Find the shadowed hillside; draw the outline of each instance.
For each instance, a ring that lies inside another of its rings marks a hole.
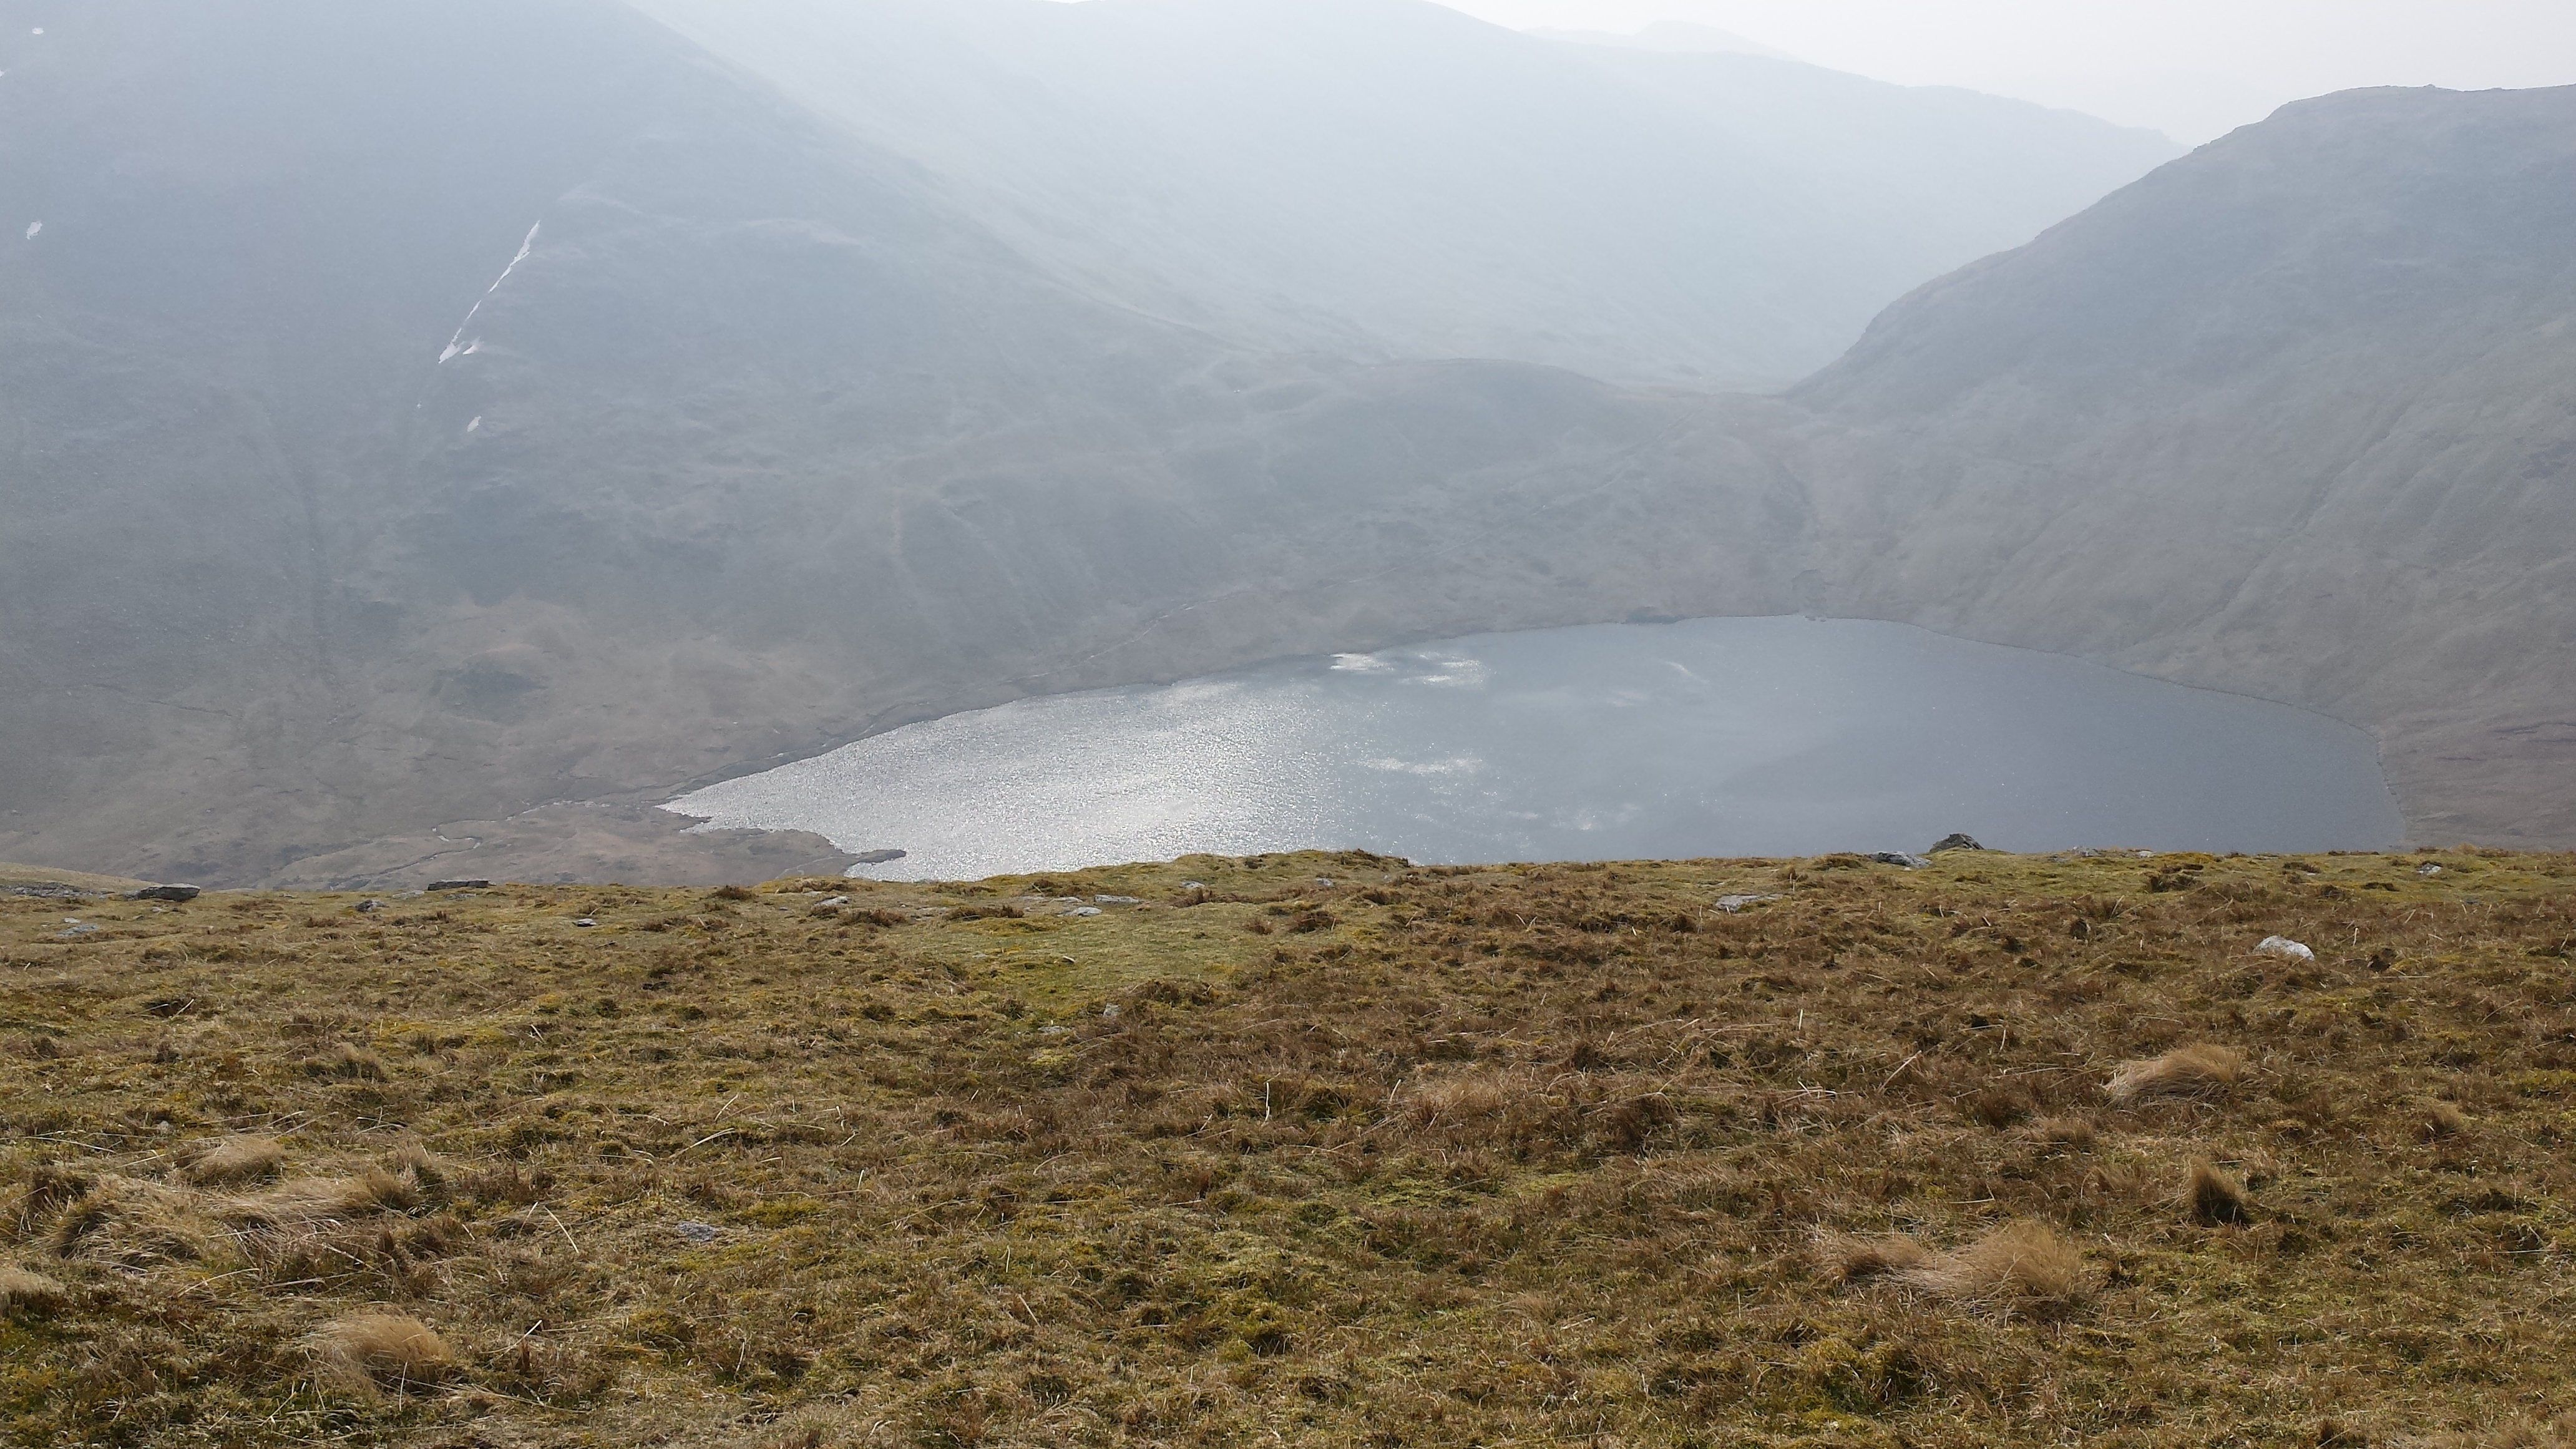
[[[1588,617],[1779,608],[1786,574],[1765,553],[1802,527],[1796,491],[1710,427],[1707,402],[1623,394],[1571,374],[1503,363],[1362,364],[1263,355],[1080,296],[950,211],[912,170],[819,123],[619,6],[556,0],[529,6],[89,6],[9,48],[2,166],[44,228],[6,250],[7,424],[19,442],[0,580],[7,854],[227,882],[329,856],[333,878],[382,872],[456,847],[431,827],[671,785],[963,705],[1415,634]],[[1639,548],[1659,515],[1726,523]]]
[[[1888,311],[1850,355],[1792,394],[1808,410],[1796,467],[1814,491],[1831,611],[1886,615],[1969,636],[2085,655],[2171,678],[2303,704],[2370,726],[2421,838],[2576,839],[2576,258],[2576,88],[2520,92],[2358,91],[2300,103],[2164,169],[2023,247],[1934,283]]]
[[[24,211],[0,237],[0,855],[145,878],[311,885],[461,876],[709,881],[832,868],[844,860],[818,838],[688,837],[651,806],[687,788],[919,719],[1031,693],[1179,677],[1259,660],[1498,629],[1797,609],[1889,617],[2311,706],[2376,729],[2419,838],[2576,839],[2576,683],[2567,676],[2570,413],[2571,93],[2361,92],[2305,103],[2164,168],[2021,249],[1971,265],[1895,306],[1849,356],[1784,400],[1620,386],[1526,361],[1363,360],[1403,349],[1264,350],[1324,332],[1191,325],[1080,258],[1115,254],[1197,296],[1217,278],[1083,224],[1040,248],[1057,196],[1011,179],[1054,153],[1021,132],[958,128],[956,154],[915,154],[829,85],[853,51],[815,45],[821,71],[755,76],[611,0],[171,7],[95,0],[0,37],[0,194]],[[1907,218],[1965,244],[1940,191],[2037,155],[2010,112],[1749,58],[1560,47],[1394,4],[1388,23],[1504,68],[1468,89],[1484,106],[1523,82],[1735,157],[1669,204],[1570,209],[1686,249],[1732,184],[1778,171],[1747,139],[1771,109],[1841,119],[1825,191],[1877,207],[1759,212],[1878,234]],[[1388,114],[1317,79],[1366,7],[1103,6],[1087,19],[1194,54],[1255,19],[1296,30],[1280,74],[1364,131]],[[1484,213],[1344,144],[1351,204],[1428,230],[1357,244],[1420,259]],[[886,4],[849,12],[919,42],[924,85],[955,74],[958,27],[1001,25],[1000,11]],[[1549,271],[1542,246],[1461,293],[1476,316],[1519,317],[1493,279]],[[1736,335],[1679,305],[1637,303],[1680,336]],[[740,7],[743,31],[786,45],[794,10]],[[1275,320],[1282,299],[1232,273],[1221,292]],[[1283,169],[1283,197],[1342,183]]]

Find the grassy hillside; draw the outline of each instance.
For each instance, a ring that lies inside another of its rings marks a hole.
[[[181,905],[0,899],[0,1416],[18,1444],[519,1444],[1502,1443],[1879,1445],[2539,1442],[2573,1389],[2576,858],[2445,853],[2303,858],[1946,856],[1916,872],[1851,858],[1447,870],[1358,855],[1179,862],[946,888],[803,880],[720,892],[545,886],[402,898],[231,893]],[[2255,953],[2273,933],[2313,946],[2312,962]]]
[[[99,894],[121,894],[143,888],[152,883],[141,880],[25,865],[0,860],[0,892],[27,894],[50,890],[69,890]]]

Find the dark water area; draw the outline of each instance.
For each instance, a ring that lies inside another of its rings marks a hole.
[[[1868,621],[1740,618],[1480,635],[1376,653],[1283,661],[1186,682],[1039,698],[912,725],[804,761],[695,792],[669,806],[724,828],[809,829],[853,852],[903,849],[904,858],[853,872],[887,879],[960,879],[1185,855],[1359,847],[1430,863],[1813,854],[1836,850],[1918,850],[1956,830],[2001,850],[2040,851],[2086,846],[2249,852],[2387,848],[2402,840],[2402,822],[2364,731],[2297,708],[2155,681],[2059,656],[1952,639],[1903,625]]]

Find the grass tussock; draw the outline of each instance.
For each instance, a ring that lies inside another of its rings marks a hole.
[[[2467,1130],[2469,1124],[2465,1113],[2451,1103],[2436,1100],[2425,1103],[2419,1111],[2416,1129],[2418,1135],[2427,1140],[2435,1140],[2452,1138]]]
[[[1844,1286],[1887,1281],[1962,1305],[2027,1310],[2066,1310],[2085,1298],[2087,1285],[2081,1252],[2047,1224],[2028,1220],[2011,1223],[1965,1245],[1938,1253],[1902,1235],[1853,1236],[1828,1233],[1821,1243],[1821,1255],[1831,1277]]]
[[[2192,1222],[2204,1227],[2240,1225],[2248,1221],[2251,1210],[2250,1200],[2243,1183],[2206,1160],[2197,1160],[2190,1168],[2183,1199],[2186,1213]]]
[[[1912,1239],[1898,1235],[1855,1236],[1828,1234],[1822,1245],[1822,1256],[1833,1279],[1847,1285],[1905,1275],[1920,1269],[1932,1261],[1933,1253]]]
[[[2234,1089],[2247,1072],[2245,1053],[2233,1048],[2208,1045],[2189,1045],[2150,1058],[2123,1062],[2114,1070],[2104,1089],[2112,1104],[2123,1108],[2161,1099],[2212,1097]]]
[[[43,1274],[12,1266],[0,1265],[0,1317],[41,1318],[49,1316],[66,1306],[70,1298],[70,1290],[64,1284]]]
[[[2031,1138],[2044,1144],[2077,1152],[2090,1151],[2098,1142],[2098,1132],[2093,1122],[2081,1116],[2050,1116],[2031,1123],[2027,1129]]]
[[[216,1205],[213,1210],[221,1219],[244,1226],[274,1228],[406,1210],[418,1204],[422,1194],[415,1183],[379,1167],[345,1177],[297,1179],[283,1182],[259,1193],[235,1197]]]
[[[283,1148],[274,1137],[241,1133],[208,1142],[182,1155],[183,1169],[188,1180],[203,1186],[225,1186],[265,1180],[276,1175],[286,1161]]]
[[[448,1381],[459,1367],[455,1353],[438,1333],[416,1317],[394,1312],[365,1311],[341,1317],[318,1329],[312,1337],[311,1352],[318,1371],[329,1381],[346,1390],[390,1389],[401,1393],[434,1386]]]
[[[724,891],[521,885],[354,910],[363,897],[245,894],[84,908],[100,930],[66,941],[56,902],[0,897],[0,1039],[46,1043],[0,1070],[0,1264],[0,1372],[0,1443],[57,1446],[677,1444],[1219,1446],[1259,1442],[1973,1446],[2513,1442],[2500,1413],[2574,1414],[2576,1092],[2576,859],[2452,852],[2275,860],[2158,857],[2159,891],[2134,856],[2046,860],[1981,851],[1908,870],[1855,858],[1428,869],[1358,853],[1191,860],[953,886],[806,879]],[[2293,970],[2247,960],[2267,933],[2321,944]]]

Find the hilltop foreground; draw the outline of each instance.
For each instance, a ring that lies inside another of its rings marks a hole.
[[[2560,1443],[2573,1410],[2576,1135],[2576,857],[2467,852],[2300,858],[1946,855],[1915,871],[1855,858],[1432,870],[1365,855],[1212,859],[941,887],[821,879],[715,891],[522,886],[398,898],[242,892],[179,904],[1,896],[0,1411],[10,1444],[834,1445],[1063,1443],[2122,1444]],[[2257,954],[2273,934],[2308,943],[2314,959]]]

